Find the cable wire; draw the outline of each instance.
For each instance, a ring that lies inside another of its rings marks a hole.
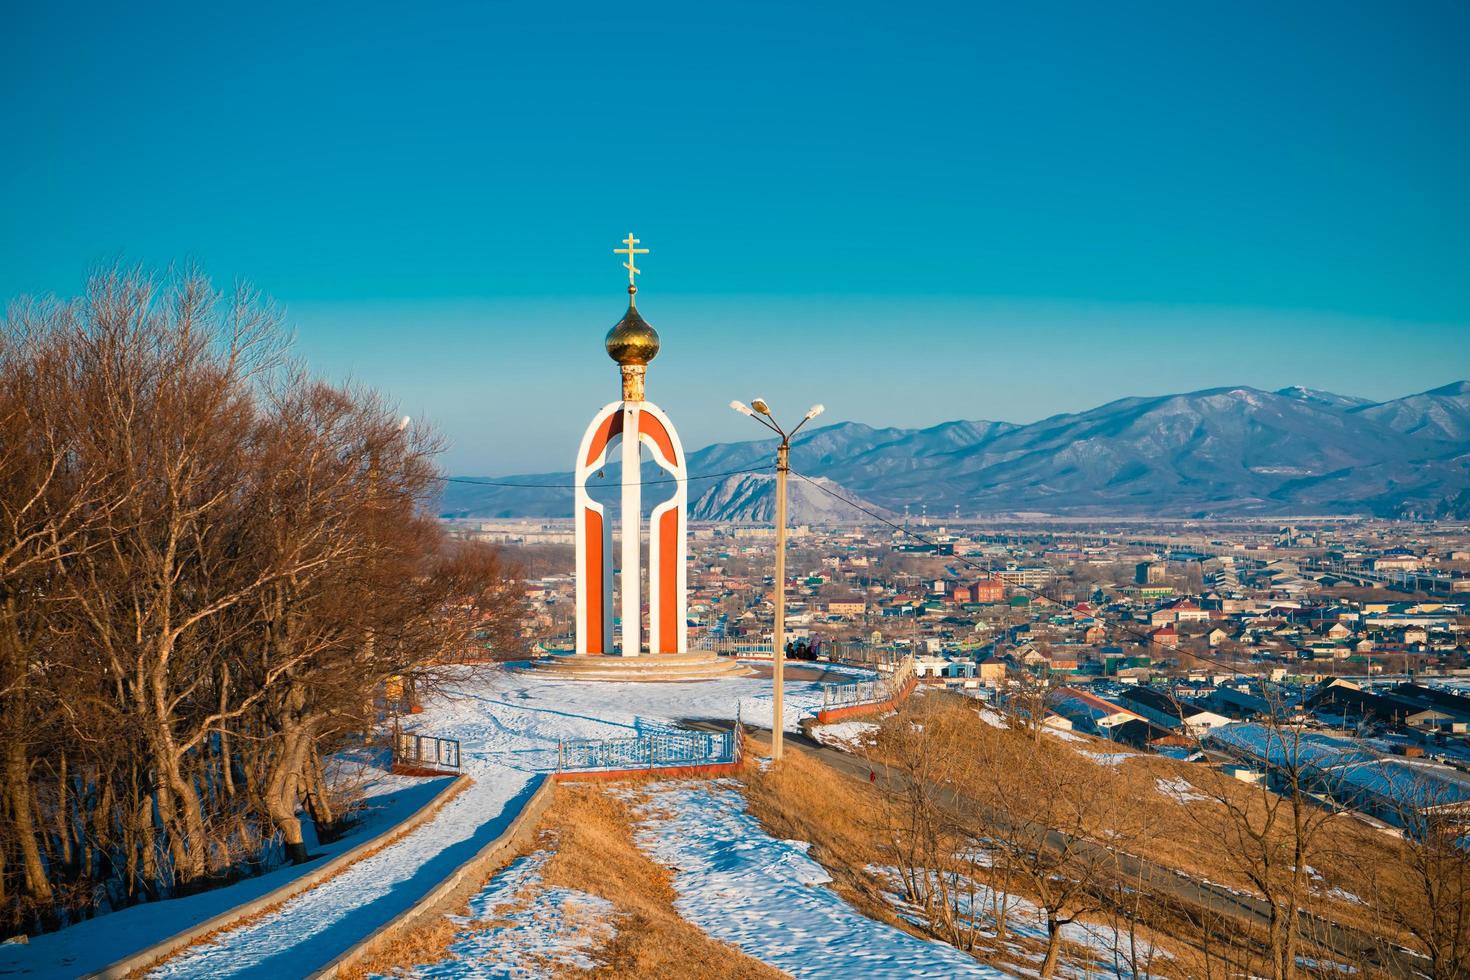
[[[469,485],[525,489],[559,489],[574,490],[578,488],[576,483],[515,483],[465,477],[437,477],[438,482],[460,483]],[[681,478],[675,477],[640,481],[639,485],[646,486],[714,479],[735,475],[774,472],[774,463],[760,467],[731,470],[717,473],[692,475]],[[617,484],[607,483],[597,485],[606,487],[617,486],[625,486],[630,484],[621,482]]]

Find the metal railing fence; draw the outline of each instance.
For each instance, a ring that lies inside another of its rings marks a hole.
[[[687,730],[673,730],[618,738],[558,740],[557,772],[638,769],[733,763],[740,760],[743,751],[742,726],[738,704],[735,725],[731,731],[716,732]]]
[[[908,655],[907,648],[822,640],[819,645],[820,655],[824,660],[881,669],[892,669]],[[722,639],[700,636],[691,641],[689,649],[716,653],[721,656],[740,657],[744,656],[766,658],[774,656],[774,646],[771,640]]]
[[[459,769],[461,765],[461,746],[459,740],[408,732],[398,732],[395,739],[394,752],[394,762],[407,765]]]
[[[687,732],[605,739],[565,740],[560,743],[558,754],[558,771],[638,769],[686,765],[698,765],[736,761],[737,743],[733,732]]]
[[[902,691],[914,674],[914,661],[912,655],[908,655],[895,666],[891,673],[872,680],[832,683],[821,685],[823,711],[844,707],[882,702],[892,699]]]

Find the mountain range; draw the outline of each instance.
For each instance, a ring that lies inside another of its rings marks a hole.
[[[935,514],[1047,513],[1059,515],[1146,516],[1321,514],[1470,517],[1470,449],[1470,382],[1462,382],[1383,402],[1298,387],[1269,391],[1247,387],[1217,388],[1172,395],[1120,399],[1087,411],[1059,415],[1029,424],[988,421],[951,421],[923,429],[878,428],[848,421],[806,432],[792,443],[791,468],[870,508],[897,511],[924,504]],[[696,520],[769,522],[772,509],[771,477],[731,472],[772,466],[777,441],[770,439],[710,445],[689,455],[691,515]],[[494,478],[513,487],[456,482],[446,484],[439,511],[453,517],[568,516],[572,510],[569,473]],[[860,518],[831,497],[793,478],[793,522],[845,521]]]

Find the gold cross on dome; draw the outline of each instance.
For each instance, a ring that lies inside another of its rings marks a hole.
[[[631,233],[623,241],[627,247],[622,249],[613,249],[616,254],[624,254],[628,255],[628,261],[622,265],[629,270],[629,286],[635,285],[634,275],[642,271],[636,267],[636,255],[649,253],[648,249],[635,247],[641,240],[633,237]]]

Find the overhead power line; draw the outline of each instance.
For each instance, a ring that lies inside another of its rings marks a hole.
[[[557,489],[574,490],[578,488],[576,483],[520,483],[465,477],[438,477],[439,482],[448,482],[479,486],[522,489]],[[716,473],[691,475],[683,478],[665,478],[640,481],[640,485],[645,486],[715,479],[736,475],[773,472],[773,465],[725,471]],[[598,484],[605,487],[629,485],[623,482]]]

